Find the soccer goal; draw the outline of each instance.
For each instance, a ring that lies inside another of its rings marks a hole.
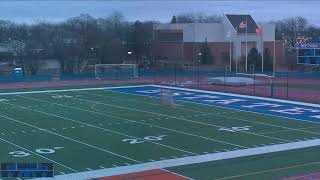
[[[137,64],[96,64],[95,67],[95,75],[96,79],[129,79],[138,78]]]
[[[163,106],[173,106],[174,102],[173,104],[173,91],[171,90],[165,89],[161,89],[160,92],[160,105]]]

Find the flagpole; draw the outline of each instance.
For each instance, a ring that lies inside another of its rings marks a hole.
[[[264,51],[263,36],[263,29],[262,28],[260,29],[261,33],[260,31],[261,35],[261,45],[262,59],[262,72],[264,72]]]
[[[232,48],[231,37],[231,33],[230,36],[230,43],[229,41],[230,45],[229,43],[230,48],[229,46],[230,50],[229,48],[230,53],[229,57],[230,55],[229,59],[230,57],[230,63],[229,61],[230,65],[229,63],[230,67],[230,72],[232,72]]]
[[[238,58],[236,58],[236,74],[239,72],[237,71],[238,69],[237,65],[238,67]],[[239,39],[237,38],[238,36],[238,27],[236,27],[236,41]],[[240,48],[241,46],[241,39],[240,41]]]
[[[231,37],[231,31],[229,30],[226,36],[228,39],[229,37],[229,71],[232,72],[232,46],[231,42],[232,44]]]
[[[275,76],[275,72],[276,64],[275,65],[276,59],[276,51],[275,53],[276,49],[276,40],[274,36],[274,43],[273,52],[274,50],[273,54],[274,58],[273,56],[273,76]]]
[[[248,57],[248,52],[247,43],[247,39],[248,31],[247,30],[248,26],[247,21],[247,17],[246,20],[246,27],[245,25],[246,29],[246,56],[245,69],[247,73],[247,69]]]

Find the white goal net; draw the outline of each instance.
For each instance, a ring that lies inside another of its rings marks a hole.
[[[160,94],[160,105],[165,106],[172,106],[174,105],[173,98],[173,91],[166,89],[161,89]]]
[[[95,75],[96,79],[125,79],[138,78],[137,64],[96,64],[95,67]]]

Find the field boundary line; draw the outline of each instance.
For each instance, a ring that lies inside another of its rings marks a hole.
[[[69,137],[56,133],[50,131],[33,125],[23,122],[20,121],[16,119],[2,115],[0,113],[0,117],[22,124],[26,126],[28,126],[50,134],[52,134],[59,137],[75,142],[97,150],[99,150],[106,153],[110,154],[132,161],[136,163],[141,163],[141,162],[131,158],[118,154],[102,148],[86,143]],[[10,105],[12,104],[6,103],[4,104],[8,104]]]
[[[190,103],[207,106],[212,107],[216,107],[228,109],[237,111],[251,113],[263,115],[273,117],[281,118],[286,119],[299,121],[311,123],[320,124],[320,122],[313,121],[299,118],[288,117],[279,115],[269,114],[261,112],[256,111],[244,110],[244,109],[228,107],[220,105],[208,104],[201,103],[197,102],[175,99],[177,101],[188,103]],[[149,87],[155,87],[172,89],[174,88],[178,90],[181,90],[195,92],[201,92],[211,94],[216,94],[217,92],[206,91],[204,90],[199,90],[183,88],[178,88],[166,86],[154,85],[149,85]],[[303,104],[302,102],[288,101],[291,102],[290,104],[299,103],[294,105],[302,105],[312,107],[316,107],[320,106],[320,105],[315,104],[305,103]],[[268,100],[270,101],[277,102],[278,99],[264,98],[264,100]],[[231,95],[237,97],[238,97],[238,95],[234,94]],[[119,88],[112,88],[115,89],[119,89],[122,87],[117,87]],[[255,97],[252,97],[251,99],[255,99]],[[239,95],[239,97],[243,96],[244,95]],[[286,101],[288,100],[279,100],[282,101]],[[262,98],[260,97],[256,97],[257,98]],[[309,104],[310,105],[305,105],[305,104]],[[315,105],[316,106],[311,106],[311,105]],[[105,89],[108,90],[110,89]],[[119,91],[114,91],[117,92]]]
[[[195,110],[189,109],[183,109],[178,106],[177,107],[173,106],[172,108],[183,110],[187,111],[200,113],[205,114],[206,114],[207,118],[209,114],[213,116],[226,118],[234,120],[248,122],[272,127],[276,127],[280,128],[287,129],[286,131],[297,131],[314,134],[320,134],[320,133],[309,131],[303,130],[306,129],[310,129],[308,128],[293,128],[285,126],[280,125],[276,125],[267,123],[259,122],[252,121],[239,118],[212,113]],[[275,115],[262,114],[258,112],[254,112],[243,110],[238,109],[234,109],[227,107],[217,106],[213,105],[209,105],[195,102],[176,99],[175,101],[179,101],[185,103],[189,103],[193,104],[209,106],[228,109],[242,112],[258,114],[268,116],[273,116]],[[137,94],[125,92],[115,91],[110,91],[108,92],[117,93],[131,95],[146,97],[156,98],[160,98],[159,97],[148,95]],[[144,102],[137,101],[137,99],[129,100],[118,98],[119,99],[123,101],[135,102],[139,103],[143,103],[151,105],[158,105],[154,103]],[[90,94],[82,92],[78,93],[89,95],[93,95],[102,97],[106,97],[106,96],[95,94]],[[319,124],[319,122],[309,121],[305,122]],[[291,119],[291,118],[279,116],[278,118],[280,118]],[[115,97],[108,96],[108,97],[116,99]],[[296,119],[300,121],[305,121],[300,119]],[[315,127],[317,126],[312,126]]]
[[[50,90],[46,90],[28,91],[24,91],[10,92],[0,93],[0,96],[7,95],[13,95],[30,94],[36,94],[47,93],[64,92],[82,91],[102,90],[104,90],[118,88],[120,87],[99,87],[100,88],[85,88],[67,89],[59,89],[53,90],[55,89]],[[121,87],[126,88],[140,87],[149,86],[147,85],[136,85],[134,86],[121,86]]]
[[[281,144],[265,146],[261,147],[246,149],[236,150],[232,151],[215,153],[203,155],[186,157],[174,159],[164,160],[133,165],[121,167],[112,168],[90,171],[75,173],[64,175],[59,175],[55,177],[58,180],[81,179],[86,179],[117,175],[145,171],[155,169],[160,169],[200,163],[210,162],[214,161],[231,159],[235,158],[246,157],[256,155],[266,154],[285,151],[305,148],[309,147],[320,146],[320,139],[315,139],[317,140],[312,140]],[[39,179],[47,180],[49,178],[41,178]]]
[[[29,94],[45,93],[64,92],[81,91],[100,90],[119,89],[124,88],[145,87],[154,87],[165,88],[190,91],[206,93],[213,94],[230,96],[237,97],[241,97],[250,99],[269,100],[267,101],[279,102],[297,105],[302,105],[312,107],[316,107],[320,108],[319,104],[308,103],[296,101],[286,100],[271,98],[253,96],[247,95],[243,95],[231,93],[226,93],[211,91],[193,89],[177,87],[166,86],[160,85],[134,85],[130,86],[114,86],[110,87],[90,88],[86,88],[66,89],[49,90],[29,91],[22,91],[14,92],[0,93],[0,97],[2,95],[8,95]]]
[[[140,138],[126,134],[111,130],[110,129],[104,128],[98,126],[83,122],[79,121],[73,119],[58,115],[50,113],[43,111],[30,108],[14,104],[5,102],[1,102],[12,106],[16,108],[26,109],[27,110],[32,111],[50,116],[53,116],[62,119],[70,121],[76,123],[99,129],[102,130],[115,134],[131,138],[135,138],[141,140],[142,140],[161,146],[179,151],[190,154],[194,155],[198,155],[199,154],[195,153],[178,148],[163,144],[155,142],[154,142]],[[23,96],[17,95],[17,96],[26,98]]]
[[[99,104],[107,106],[119,108],[135,111],[140,112],[147,113],[159,116],[171,118],[180,120],[191,123],[200,124],[205,126],[209,126],[219,128],[223,128],[223,126],[216,125],[208,123],[203,122],[195,121],[189,119],[173,116],[159,113],[143,110],[132,108],[122,106],[114,105],[106,103],[95,101],[84,99],[76,98],[72,97],[72,99],[73,99],[81,101],[91,102],[97,104]],[[260,134],[251,132],[243,131],[239,131],[239,133],[242,133],[260,137],[266,138],[283,141],[286,142],[293,142],[291,141],[286,139],[278,138],[270,136]]]
[[[26,148],[12,142],[4,139],[0,137],[0,141],[2,141],[13,146],[17,147],[26,151],[37,156],[47,160],[51,162],[56,163],[56,164],[68,169],[73,171],[76,172],[80,172],[68,166],[63,164],[51,159],[41,155]]]
[[[99,114],[103,116],[112,117],[118,119],[124,120],[132,122],[139,124],[156,127],[160,129],[163,129],[174,132],[191,136],[195,137],[212,141],[230,145],[237,147],[244,148],[248,148],[248,147],[235,144],[222,141],[211,138],[185,132],[160,126],[152,124],[141,122],[133,120],[127,118],[123,118],[121,117],[108,114],[102,113],[99,111],[94,111],[86,109],[84,109],[67,105],[58,103],[56,103],[44,100],[33,98],[24,96],[20,96],[18,97],[23,97],[29,99],[33,99],[33,100],[45,102],[50,103],[61,106],[79,110],[96,114]]]
[[[181,90],[191,91],[196,92],[206,93],[210,94],[223,95],[227,96],[240,97],[250,99],[266,100],[268,101],[285,103],[290,104],[307,106],[312,107],[316,107],[320,108],[320,105],[318,104],[308,103],[296,101],[286,100],[273,98],[261,97],[246,95],[237,94],[231,93],[225,93],[213,91],[201,90],[193,89],[178,87],[167,86],[159,85],[145,85],[147,86],[172,89]],[[122,87],[118,87],[118,89],[120,88]],[[115,89],[117,88],[113,88],[111,89]]]

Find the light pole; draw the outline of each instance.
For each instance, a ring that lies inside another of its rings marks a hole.
[[[231,35],[231,31],[228,31],[228,34],[226,36],[229,40],[229,63],[230,73],[232,70],[232,42]]]
[[[200,66],[202,54],[200,51],[198,54],[198,61],[197,76],[197,80],[198,88],[199,90],[200,82]]]

